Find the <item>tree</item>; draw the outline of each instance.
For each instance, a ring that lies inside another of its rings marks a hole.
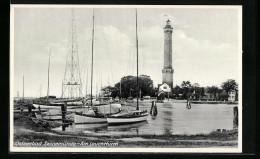
[[[176,97],[179,97],[179,94],[182,94],[183,92],[182,88],[180,86],[176,85],[173,89],[173,95],[174,93]]]
[[[213,94],[215,99],[217,99],[217,94],[219,94],[221,90],[216,86],[210,86],[212,87],[207,87],[208,91],[208,93]]]
[[[235,80],[231,79],[229,79],[225,82],[223,82],[221,87],[225,90],[227,94],[231,91],[233,90],[237,91],[236,92],[237,95],[238,85]]]
[[[182,88],[186,87],[189,88],[191,87],[191,85],[190,81],[183,81],[181,85]]]
[[[141,91],[141,96],[145,96],[150,95],[148,96],[153,96],[155,95],[155,91],[153,87],[153,82],[149,76],[145,75],[140,75],[138,78],[139,90],[137,87],[137,78],[136,76],[132,76],[128,75],[130,76],[125,76],[121,78],[121,94],[122,98],[126,98],[130,97],[130,93],[132,97],[135,97],[140,96],[140,89]],[[118,95],[120,95],[119,91],[120,89],[120,82],[119,82],[115,84],[115,88],[116,87],[118,91]]]
[[[203,87],[199,87],[199,86],[198,84],[195,88],[194,85],[191,89],[191,91],[192,91],[194,96],[195,96],[196,99],[198,99],[203,96],[205,96],[205,92]],[[195,95],[194,93],[195,91]]]
[[[201,96],[205,96],[205,90],[202,86],[199,90],[199,95]]]
[[[227,101],[228,99],[228,95],[225,90],[224,92],[223,90],[223,88],[219,94],[219,100],[223,101]]]
[[[181,84],[182,90],[183,98],[186,99],[190,96],[191,96],[192,92],[191,87],[192,86],[190,81],[183,81]]]

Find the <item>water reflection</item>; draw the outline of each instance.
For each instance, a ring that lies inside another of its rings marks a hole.
[[[74,124],[73,122],[73,124],[65,126],[64,125],[60,127],[55,129],[55,130],[59,130],[62,129],[62,131],[77,132],[81,132],[85,130],[89,130],[93,132],[98,132],[106,129],[107,128],[107,124]]]
[[[148,122],[146,121],[142,121],[144,122],[140,122],[131,124],[118,125],[112,126],[109,125],[108,127],[108,131],[129,131],[133,130],[138,129],[146,124],[148,124]]]
[[[106,123],[104,124],[74,124],[74,126],[76,130],[76,131],[85,130],[91,130],[95,132],[98,132],[107,128],[107,124]]]
[[[153,120],[156,120],[157,116],[151,116],[152,121]]]
[[[164,131],[164,135],[168,135],[172,134],[173,120],[173,113],[172,109],[173,110],[171,106],[167,106],[168,109],[164,111],[163,112],[163,119]]]
[[[116,133],[124,132],[125,133],[135,135],[139,135],[140,129],[143,129],[141,128],[148,124],[148,122],[147,121],[143,121],[143,122],[134,123],[130,124],[120,125],[111,126],[109,125],[107,130],[113,134]]]
[[[209,104],[193,104],[191,109],[188,110],[186,107],[186,103],[157,103],[158,112],[158,116],[153,116],[149,115],[147,121],[139,123],[130,124],[124,125],[111,126],[106,124],[76,124],[70,125],[64,130],[73,132],[93,134],[94,133],[102,135],[132,135],[149,134],[153,135],[184,134],[194,134],[209,133],[217,129],[224,129],[228,130],[233,129],[233,109],[234,105],[220,104],[215,105]],[[139,109],[145,110],[149,110],[152,103],[142,103]],[[57,130],[62,131],[62,127],[54,129]]]

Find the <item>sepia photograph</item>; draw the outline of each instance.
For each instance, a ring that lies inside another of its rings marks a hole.
[[[184,6],[180,5],[17,5],[11,4],[10,12],[10,136],[9,140],[10,152],[115,152],[150,153],[242,153],[242,6],[236,5],[188,5]]]

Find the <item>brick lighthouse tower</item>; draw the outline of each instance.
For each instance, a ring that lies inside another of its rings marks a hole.
[[[166,22],[166,26],[164,28],[164,63],[162,71],[162,84],[164,84],[166,83],[172,90],[173,86],[173,73],[174,71],[172,67],[172,34],[173,28],[172,28],[170,20],[168,19]]]

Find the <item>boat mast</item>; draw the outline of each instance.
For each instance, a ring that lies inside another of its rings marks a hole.
[[[136,49],[137,53],[137,90],[139,90],[138,75],[138,35],[137,31],[138,33],[137,28],[137,9],[135,9],[136,11],[136,47],[137,51]],[[137,97],[137,105],[136,110],[139,110],[139,100],[138,102],[139,98],[138,100],[138,94]]]
[[[100,88],[99,97],[102,98],[102,74],[101,72],[100,83]],[[100,98],[100,100],[101,100],[101,99]]]
[[[48,70],[48,80],[47,93],[47,101],[49,101],[49,73],[50,65],[50,61],[51,49],[50,50],[49,57]]]
[[[122,98],[121,89],[121,85],[122,77],[120,80],[120,100]]]
[[[23,77],[23,102],[24,100],[24,75]]]
[[[88,69],[87,67],[87,72],[86,85],[86,98],[87,100],[87,95],[88,83]]]
[[[98,98],[98,80],[96,83],[96,101]],[[96,79],[99,79],[97,77],[96,75]]]
[[[41,84],[40,91],[40,98],[41,98],[42,86]]]
[[[93,107],[92,102],[92,91],[93,77],[93,56],[94,42],[94,7],[93,10],[93,22],[92,37],[92,51],[91,66],[91,107]]]

